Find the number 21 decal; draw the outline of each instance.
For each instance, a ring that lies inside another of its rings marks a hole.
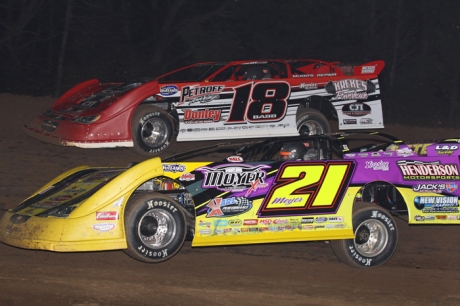
[[[259,216],[263,217],[279,215],[299,215],[333,213],[337,211],[352,174],[354,166],[353,161],[331,161],[329,162],[310,162],[306,163],[298,162],[290,162],[286,163],[281,166],[275,179],[275,184],[268,193],[261,205],[259,212]]]
[[[252,122],[252,123],[261,122],[270,122],[279,121],[283,119],[286,113],[288,103],[286,99],[290,96],[290,85],[286,82],[266,82],[262,83],[248,83],[234,88],[235,92],[234,98],[226,124]]]

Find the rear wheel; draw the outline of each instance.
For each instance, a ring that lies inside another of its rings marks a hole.
[[[300,135],[317,135],[326,134],[330,132],[330,127],[328,121],[324,115],[319,111],[314,109],[306,108],[307,109],[300,110],[297,116],[297,128]]]
[[[365,268],[380,266],[389,260],[392,256],[396,249],[398,238],[397,227],[391,215],[385,210],[375,204],[367,203],[360,203],[354,205],[353,214],[353,228],[355,235],[354,239],[330,241],[334,252],[341,261],[351,266]]]
[[[137,153],[148,156],[155,156],[166,150],[169,146],[172,140],[174,133],[173,123],[170,115],[165,111],[157,107],[149,105],[141,105],[136,110],[133,116],[131,124],[133,141],[134,145],[133,150]]]
[[[128,247],[125,251],[128,255],[140,261],[151,263],[161,262],[170,258],[178,252],[184,243],[187,229],[185,215],[180,204],[169,197],[158,193],[146,193],[135,196],[129,200],[125,215],[125,230]]]

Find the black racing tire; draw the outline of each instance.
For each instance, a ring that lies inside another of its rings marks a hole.
[[[174,127],[171,116],[164,110],[151,105],[141,105],[136,110],[131,121],[131,125],[133,144],[133,149],[136,153],[147,156],[157,156],[168,148],[174,136]]]
[[[186,222],[185,215],[180,204],[169,197],[158,193],[142,193],[131,198],[128,203],[126,208],[124,220],[126,239],[128,247],[125,251],[126,254],[139,261],[150,263],[156,263],[164,261],[174,256],[181,248],[185,240],[187,227]]]
[[[297,117],[297,128],[300,135],[317,135],[326,134],[330,132],[330,127],[327,118],[319,111],[314,109],[307,108],[303,109],[299,109]]]
[[[375,204],[367,203],[359,203],[354,205],[353,212],[353,228],[355,235],[355,239],[339,240],[335,240],[331,241],[332,248],[337,257],[343,262],[353,267],[366,268],[376,267],[384,264],[390,259],[396,250],[398,239],[398,232],[395,221],[388,212]]]

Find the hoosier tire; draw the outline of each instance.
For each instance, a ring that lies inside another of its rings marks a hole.
[[[128,255],[137,260],[149,263],[155,263],[164,261],[174,256],[181,248],[184,242],[187,229],[185,215],[180,204],[169,197],[158,193],[145,193],[134,196],[128,203],[125,214],[125,231],[128,247],[125,251]]]
[[[171,143],[174,133],[174,128],[171,116],[164,110],[154,106],[148,105],[141,105],[136,110],[133,116],[131,123],[132,137],[134,146],[133,149],[138,154],[149,156],[154,156],[159,154],[167,149]]]
[[[326,134],[330,132],[330,127],[327,119],[320,111],[313,109],[307,108],[300,111],[297,116],[297,128],[300,135],[317,135]]]
[[[382,265],[390,259],[396,250],[398,238],[398,233],[396,225],[392,217],[387,211],[376,205],[369,203],[360,203],[354,205],[353,214],[353,228],[355,235],[354,239],[331,241],[331,245],[334,252],[339,259],[350,266],[364,268],[376,267]]]

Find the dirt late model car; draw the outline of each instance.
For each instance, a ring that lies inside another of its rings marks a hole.
[[[359,146],[356,152],[349,148],[348,138],[342,135],[333,137],[300,135],[296,137],[276,138],[245,145],[235,150],[232,144],[216,145],[170,157],[163,162],[157,157],[123,168],[78,167],[64,173],[45,185],[18,206],[5,213],[0,221],[0,240],[7,244],[23,248],[66,252],[122,249],[133,258],[146,262],[158,262],[168,259],[179,251],[185,239],[192,239],[192,246],[205,246],[330,240],[333,250],[341,260],[350,265],[360,267],[374,267],[385,263],[394,253],[398,238],[396,225],[389,212],[376,204],[381,204],[388,208],[388,194],[407,203],[409,214],[417,216],[434,216],[433,220],[426,218],[426,222],[459,222],[449,217],[459,213],[440,211],[423,212],[424,208],[436,209],[439,199],[445,198],[449,204],[458,190],[436,188],[436,194],[411,179],[405,182],[399,162],[402,158],[410,157],[412,165],[423,163],[412,150],[393,139],[382,143]],[[193,161],[203,155],[221,161],[207,162]],[[427,192],[419,195],[425,199],[412,204],[420,188]],[[222,155],[216,154],[215,149],[229,156],[222,160]],[[430,146],[425,146],[423,151],[433,153]],[[395,147],[393,151],[380,151],[391,146]],[[449,166],[450,172],[457,168],[457,164]],[[449,144],[449,150],[454,150],[455,144]],[[390,180],[386,179],[391,172],[394,177]],[[442,220],[436,216],[450,215]],[[426,197],[435,198],[430,204]],[[448,157],[441,154],[435,158]]]
[[[102,83],[95,79],[89,80],[73,87],[57,100],[50,108],[23,127],[25,133],[40,140],[55,144],[85,148],[131,147],[140,154],[154,156],[164,151],[175,137],[179,141],[189,141],[290,136],[302,134],[324,134],[330,132],[327,116],[337,116],[340,130],[384,128],[378,76],[385,64],[379,60],[359,65],[345,65],[316,60],[300,59],[294,60],[241,61],[218,63],[200,63],[177,70],[154,79],[146,79],[125,83]]]

